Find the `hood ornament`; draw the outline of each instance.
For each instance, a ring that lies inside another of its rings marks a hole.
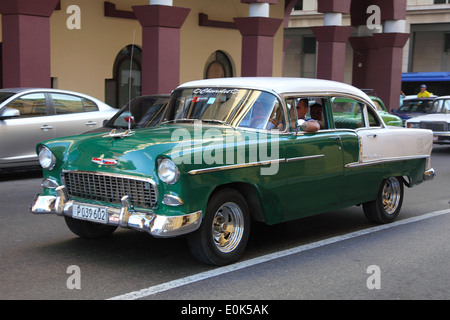
[[[112,131],[107,134],[102,136],[104,138],[123,138],[133,136],[135,132],[129,129],[125,131],[121,132],[116,132],[116,129],[113,129]]]
[[[114,159],[110,159],[99,157],[93,157],[92,160],[92,162],[97,164],[104,165],[115,165],[119,162],[118,161]]]

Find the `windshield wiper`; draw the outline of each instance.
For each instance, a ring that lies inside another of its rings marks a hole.
[[[195,120],[196,119],[180,118],[178,119],[176,119],[164,121],[160,124],[176,123],[177,122],[194,122]]]
[[[233,126],[225,121],[216,119],[198,119],[203,122],[217,123],[227,126],[234,128]]]

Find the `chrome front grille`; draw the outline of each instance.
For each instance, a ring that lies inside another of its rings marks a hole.
[[[75,197],[83,199],[93,200],[111,203],[121,203],[121,198],[126,195],[130,196],[131,204],[135,207],[152,208],[156,206],[157,202],[157,188],[153,180],[149,179],[126,176],[115,175],[111,175],[89,172],[70,171],[63,173],[64,182],[70,197]]]
[[[429,129],[433,131],[448,131],[448,126],[447,122],[436,122],[422,121],[420,127],[424,129]]]

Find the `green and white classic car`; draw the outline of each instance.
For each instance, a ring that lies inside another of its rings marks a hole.
[[[228,264],[239,258],[246,246],[251,223],[257,221],[271,225],[346,207],[361,204],[368,219],[378,223],[389,223],[397,217],[402,206],[404,186],[411,187],[435,176],[430,161],[434,135],[430,130],[387,127],[378,114],[372,101],[365,93],[349,85],[325,80],[289,78],[227,78],[194,81],[181,85],[173,91],[162,123],[155,127],[73,136],[45,141],[36,146],[43,172],[42,192],[33,199],[31,211],[37,214],[51,213],[63,216],[70,230],[82,237],[95,238],[109,236],[118,226],[146,232],[155,237],[170,237],[186,235],[191,253],[202,262],[219,265]],[[348,104],[357,105],[360,111],[347,117]],[[318,121],[303,118],[302,108],[307,108]],[[320,128],[310,129],[315,122]]]

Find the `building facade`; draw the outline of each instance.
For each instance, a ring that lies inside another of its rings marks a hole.
[[[259,0],[34,0],[0,0],[2,54],[1,87],[31,86],[36,87],[54,87],[86,93],[117,107],[121,106],[131,97],[141,94],[168,93],[179,84],[191,80],[222,76],[281,76],[283,71],[283,23],[289,16],[295,1]]]
[[[409,35],[401,49],[401,56],[396,62],[401,68],[401,73],[422,72],[437,72],[450,71],[450,4],[448,0],[407,0],[404,19],[394,19],[387,24],[383,20],[383,4],[390,1],[369,1],[359,0],[367,9],[363,18],[367,24],[355,24],[353,17],[353,12],[346,12],[342,14],[342,26],[350,26],[355,27],[345,42],[345,53],[341,60],[344,65],[343,81],[361,87],[373,89],[374,83],[368,80],[381,71],[383,66],[391,62],[381,60],[377,63],[364,76],[365,57],[370,56],[371,50],[376,57],[377,36],[386,33],[386,29],[395,28],[404,33]],[[324,25],[324,13],[320,12],[319,5],[322,0],[304,0],[297,3],[291,15],[289,26],[285,31],[285,37],[290,43],[286,50],[284,76],[318,77],[317,71],[318,55],[318,40],[314,32],[314,27]],[[376,25],[376,11],[370,8],[371,5],[377,5],[381,8],[379,26]],[[418,86],[406,86],[407,94],[416,94],[419,90]],[[394,91],[391,108],[398,108],[397,98]],[[450,86],[448,92],[439,92],[439,94],[450,94]],[[361,50],[361,45],[366,46],[365,50]],[[366,76],[366,81],[360,78]]]

